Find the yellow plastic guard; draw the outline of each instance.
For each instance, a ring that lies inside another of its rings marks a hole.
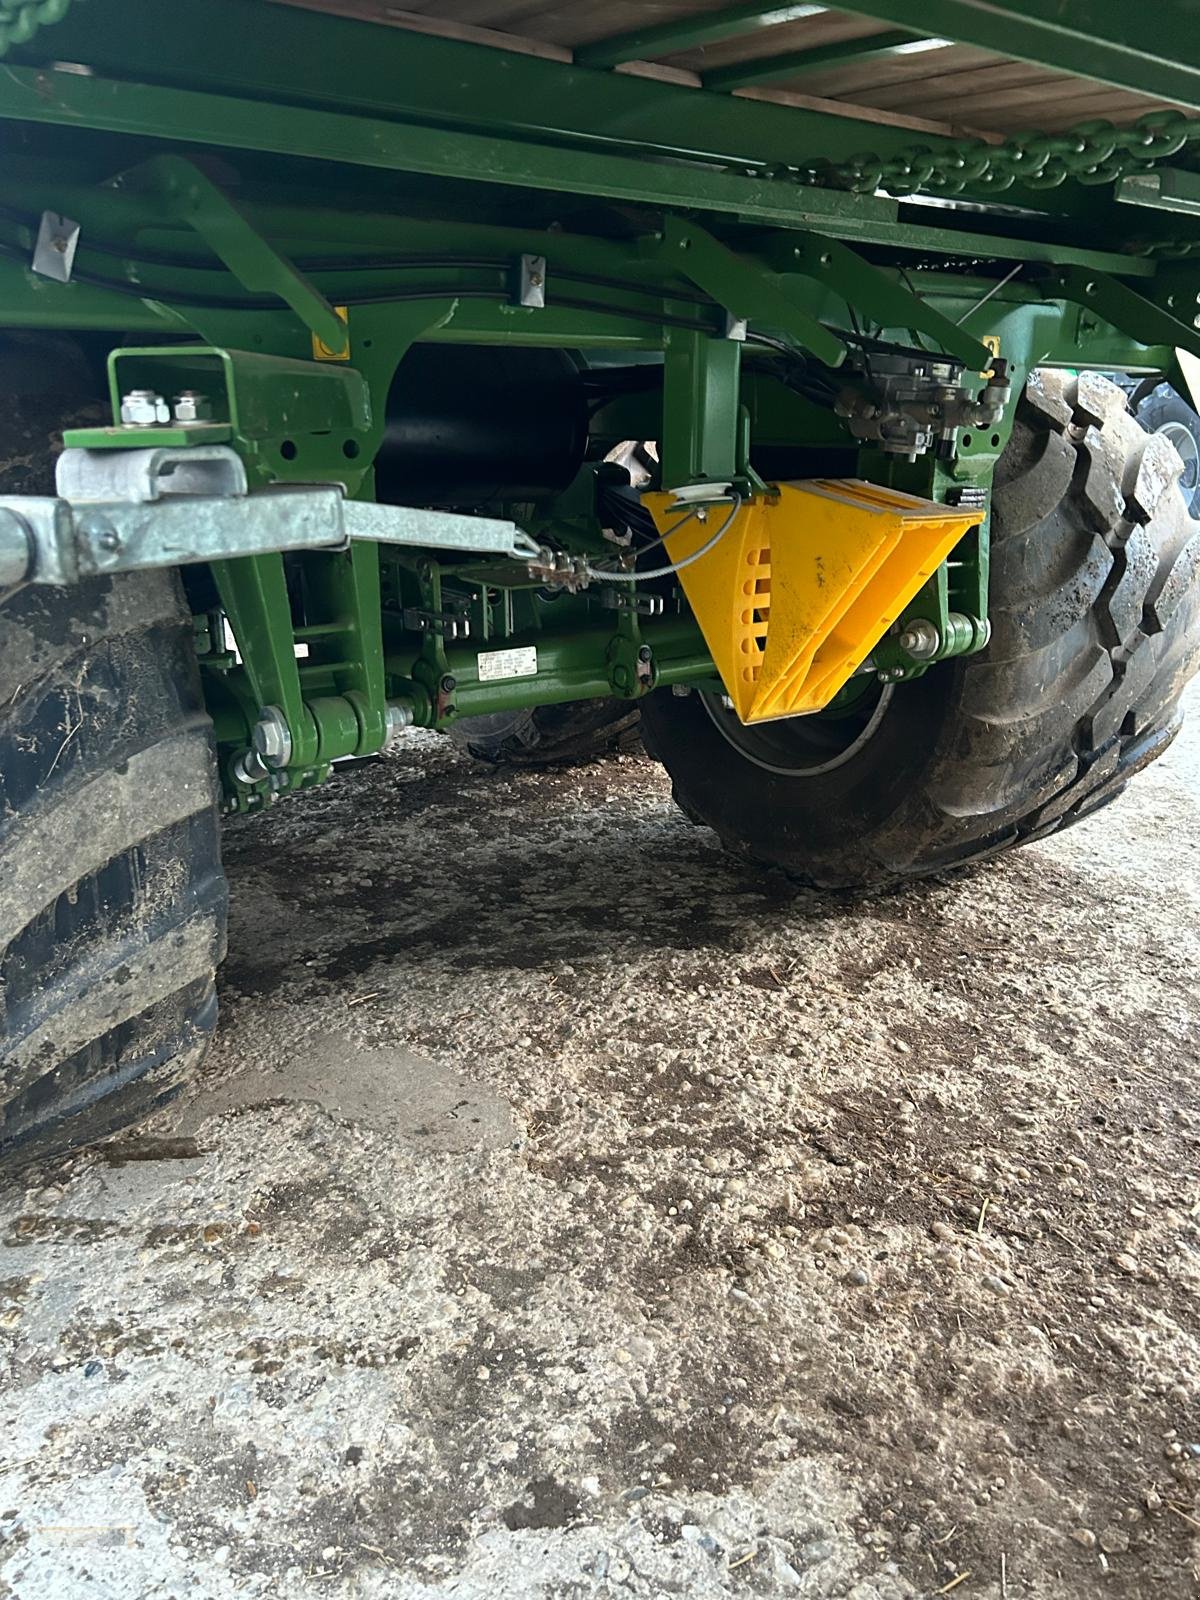
[[[960,510],[864,481],[820,479],[780,485],[769,497],[748,503],[713,549],[680,572],[681,582],[723,682],[743,723],[817,712],[826,707],[969,528],[980,522],[979,510]],[[683,562],[709,539],[727,510],[716,504],[703,523],[694,517],[664,542],[672,562]],[[643,498],[661,533],[680,521],[681,506],[670,493],[648,493]]]

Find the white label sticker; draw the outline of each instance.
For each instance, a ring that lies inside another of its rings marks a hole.
[[[482,682],[502,680],[536,675],[538,670],[537,647],[524,647],[480,653],[477,658],[478,679]]]

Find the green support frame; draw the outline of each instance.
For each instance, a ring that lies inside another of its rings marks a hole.
[[[906,38],[932,36],[993,51],[1060,71],[1200,109],[1200,55],[1194,26],[1181,7],[1156,13],[1154,29],[1146,30],[1144,17],[1118,0],[927,0],[916,17],[910,0],[840,0],[836,10],[857,14],[902,30],[891,37],[903,45]],[[739,4],[603,39],[577,52],[577,60],[592,66],[609,67],[633,60],[654,60],[727,39],[753,36],[767,44],[771,28],[826,8],[820,6]],[[828,50],[824,64],[835,65],[861,53],[868,55],[897,48],[881,35],[813,51],[814,58]],[[723,88],[738,86],[737,68],[727,77],[714,73],[705,81]],[[777,81],[787,74],[776,70],[771,78],[748,76],[739,82]],[[804,58],[798,53],[790,59],[793,71]],[[770,72],[765,56],[759,65]]]
[[[1194,23],[1183,6],[1159,8],[1148,28],[1146,14],[1118,0],[950,0],[922,0],[919,25],[924,32],[1033,63],[1060,72],[1134,90],[1200,110],[1200,47]],[[839,0],[839,9],[902,26],[913,20],[911,0]]]
[[[707,72],[703,76],[704,88],[730,92],[737,89],[799,78],[808,72],[819,71],[886,58],[930,42],[908,31],[889,31],[865,37],[803,50],[783,52]]]
[[[618,34],[575,50],[575,60],[582,65],[604,68],[642,59],[656,59],[734,37],[753,34],[780,24],[797,21],[827,9],[821,5],[803,3],[766,6],[755,0],[753,3],[725,7]]]
[[[109,0],[65,8],[44,38],[12,41],[0,87],[0,114],[14,146],[0,176],[0,303],[7,326],[126,332],[145,343],[113,356],[112,398],[137,385],[198,388],[217,407],[205,438],[230,440],[245,460],[251,485],[335,481],[368,498],[393,375],[414,341],[562,348],[607,361],[662,362],[662,389],[615,407],[638,437],[659,440],[666,488],[727,484],[755,493],[754,450],[763,441],[850,445],[833,413],[773,392],[760,367],[782,353],[850,381],[863,335],[953,358],[981,389],[997,342],[1017,388],[1036,363],[1174,372],[1178,350],[1198,357],[1199,229],[1186,166],[1200,127],[1164,119],[1140,131],[984,144],[910,133],[734,95],[736,88],[905,48],[929,34],[980,44],[1004,11],[1006,53],[1077,51],[1082,2],[932,0],[919,19],[890,0],[845,7],[891,26],[865,38],[710,71],[700,90],[605,70],[744,33],[766,46],[769,29],[820,8],[733,6],[590,45],[570,65],[278,7],[206,0],[204,28],[165,25],[157,0]],[[523,569],[357,545],[347,552],[216,561],[216,588],[242,657],[238,665],[210,624],[204,665],[231,795],[241,805],[320,779],[336,759],[378,751],[388,736],[388,704],[430,727],[473,712],[712,680],[712,663],[677,593],[657,616],[630,595],[588,592],[547,601]],[[978,648],[986,634],[988,545],[982,521],[906,612],[938,624],[944,656]],[[1138,49],[1107,0],[1088,24],[1094,74],[1192,102],[1200,69],[1194,45],[1174,40]],[[937,499],[986,490],[1012,420],[1010,414],[945,460],[858,453],[858,472]],[[589,497],[576,488],[549,508],[505,508],[569,553],[608,554]],[[277,709],[292,739],[292,761],[255,786],[231,776],[264,706]],[[52,209],[81,226],[72,282],[55,284],[29,269],[39,217]],[[492,681],[479,673],[477,643],[538,648],[537,678]],[[513,287],[527,256],[544,260],[544,305],[524,304]],[[876,665],[896,679],[928,670],[885,640]],[[962,197],[969,205],[928,208],[883,191]],[[116,425],[77,441],[121,449],[129,439]],[[47,40],[59,60],[87,62],[89,76],[47,66]],[[445,636],[456,617],[472,622],[472,643]]]

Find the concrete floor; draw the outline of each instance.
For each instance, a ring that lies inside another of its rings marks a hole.
[[[1200,996],[1200,716],[1186,736],[1114,806],[1070,833],[965,877],[863,902],[804,894],[729,859],[674,811],[660,770],[631,758],[573,773],[497,775],[432,737],[227,833],[234,914],[219,1041],[195,1091],[154,1128],[34,1173],[0,1196],[0,1595],[29,1600],[363,1597],[562,1600],[769,1595],[871,1600],[952,1594],[962,1600],[1184,1599],[1200,1589]]]

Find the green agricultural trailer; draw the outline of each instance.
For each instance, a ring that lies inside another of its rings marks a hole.
[[[1165,0],[1148,16],[1114,0],[879,0],[826,5],[602,0],[255,0],[0,0],[0,1020],[3,1150],[34,1154],[97,1138],[160,1103],[200,1060],[212,1030],[227,900],[218,847],[219,813],[258,811],[350,770],[415,728],[442,730],[484,761],[530,764],[590,759],[642,736],[688,815],[762,862],[818,887],[870,889],[973,862],[1097,812],[1170,743],[1200,643],[1197,380],[1200,359],[1200,3]]]

